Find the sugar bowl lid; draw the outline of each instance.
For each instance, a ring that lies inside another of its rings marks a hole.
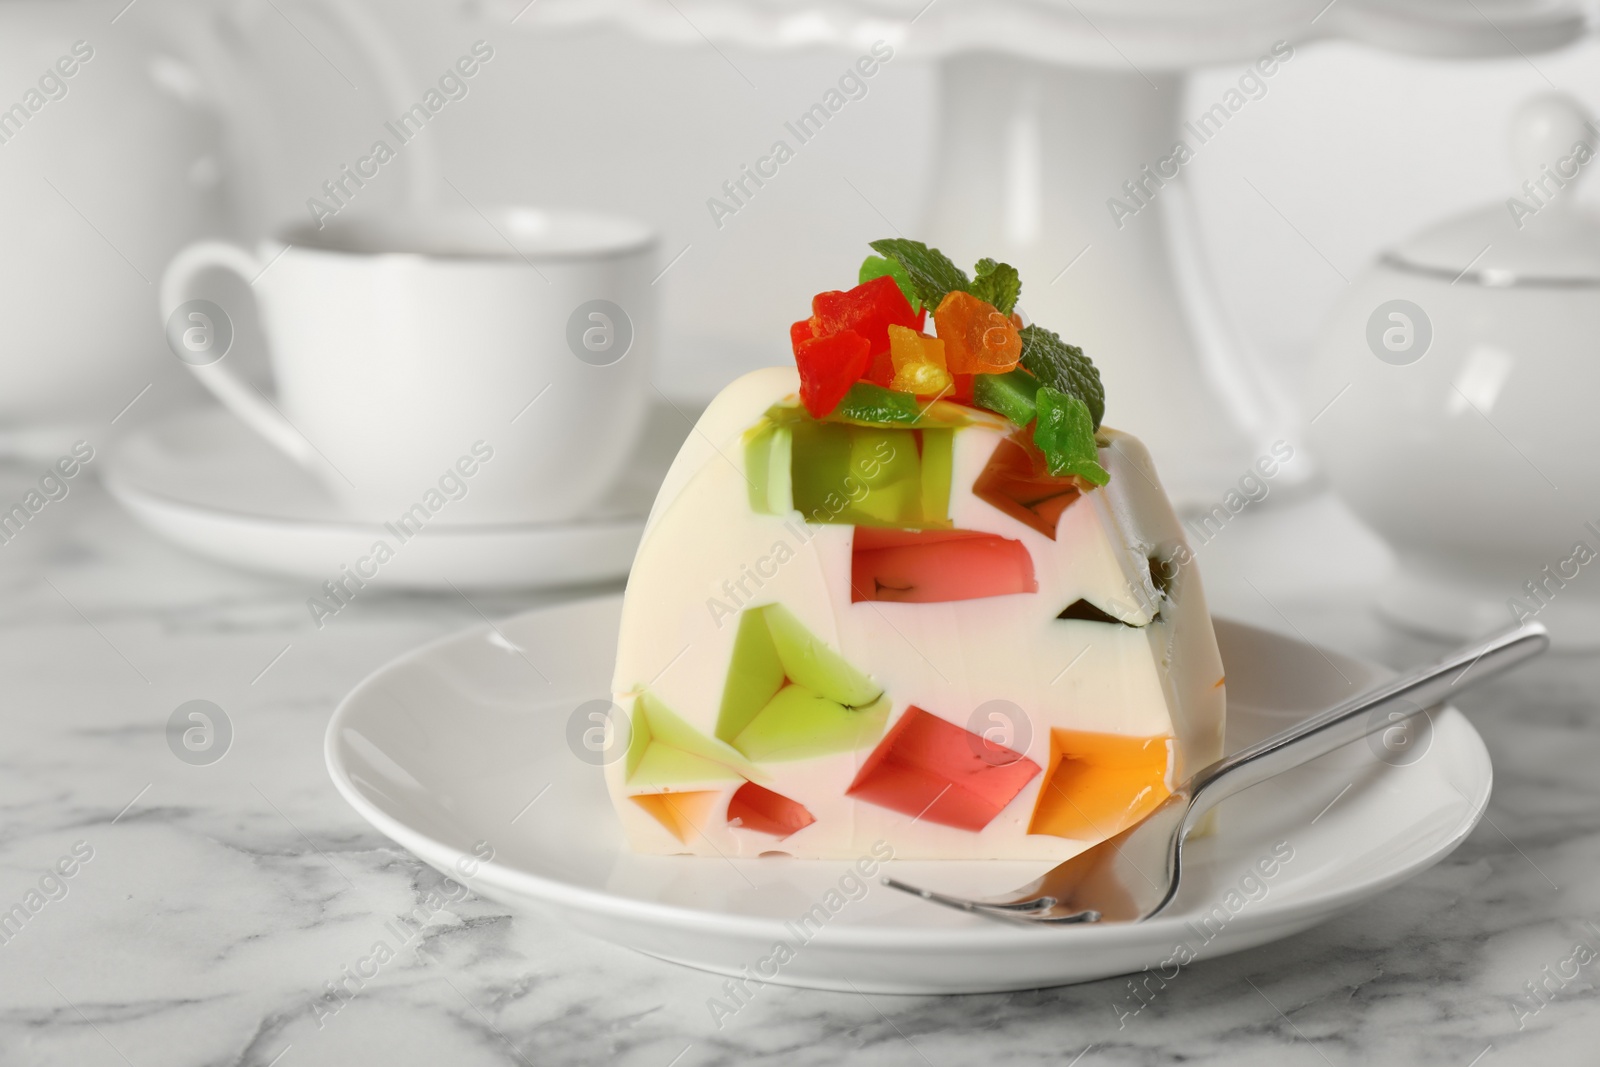
[[[1577,101],[1562,92],[1536,96],[1516,108],[1510,126],[1510,158],[1522,182],[1503,203],[1478,208],[1423,229],[1383,255],[1382,261],[1391,268],[1439,277],[1451,282],[1497,287],[1600,287],[1600,218],[1577,203],[1580,184],[1587,170],[1600,166],[1600,128]]]

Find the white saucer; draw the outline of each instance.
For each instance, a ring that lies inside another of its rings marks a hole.
[[[339,577],[340,568],[369,553],[376,539],[390,542],[395,554],[379,571],[386,587],[447,589],[451,586],[562,586],[626,576],[656,489],[690,424],[664,405],[652,413],[642,444],[624,479],[588,517],[562,524],[431,525],[401,546],[382,524],[349,518],[311,475],[272,448],[226,411],[215,407],[192,409],[140,428],[117,442],[105,467],[104,481],[112,495],[150,530],[198,554],[245,568],[322,581]]]
[[[1403,767],[1380,760],[1381,747],[1357,742],[1224,803],[1216,835],[1190,843],[1183,890],[1167,914],[1142,924],[1053,929],[1017,928],[930,905],[877,884],[842,908],[803,945],[787,925],[840,885],[847,863],[769,857],[745,860],[638,856],[625,851],[599,769],[574,756],[589,720],[574,709],[608,695],[621,600],[614,597],[562,605],[444,639],[403,656],[366,679],[342,702],[329,725],[324,752],[334,784],[360,815],[428,863],[509,908],[538,910],[601,938],[662,958],[729,975],[771,972],[776,941],[798,948],[767,982],[886,993],[959,993],[1027,989],[1089,980],[1151,968],[1170,972],[1176,946],[1186,944],[1197,958],[1236,951],[1293,934],[1384,891],[1442,859],[1468,835],[1488,804],[1492,771],[1482,740],[1461,713],[1448,708],[1433,715],[1430,746]],[[1388,674],[1384,669],[1336,656],[1332,664],[1310,645],[1225,620],[1218,623],[1230,696],[1229,748],[1246,745]],[[1040,864],[894,861],[881,869],[915,884],[972,894],[1008,891],[1041,873]],[[1265,880],[1251,870],[1278,846],[1294,853]],[[1220,900],[1226,920],[1204,916]],[[1236,911],[1226,908],[1230,888],[1242,903]]]

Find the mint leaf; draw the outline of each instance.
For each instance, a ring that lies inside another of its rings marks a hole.
[[[903,267],[918,298],[930,309],[936,309],[947,293],[953,290],[969,290],[971,283],[966,274],[942,253],[919,242],[901,238],[870,241],[870,247],[881,255],[896,261]]]
[[[1020,331],[1022,346],[1020,363],[1044,384],[1060,393],[1082,400],[1090,413],[1092,430],[1098,430],[1104,415],[1104,392],[1097,368],[1083,353],[1081,348],[1062,342],[1058,335],[1037,325],[1029,325]]]
[[[1019,274],[1013,266],[987,258],[976,263],[974,280],[968,291],[974,296],[992,305],[1003,314],[1008,316],[1013,313],[1020,292],[1021,284]]]
[[[858,284],[863,284],[883,276],[890,276],[894,279],[911,306],[913,314],[921,309],[922,304],[913,287],[909,276],[898,260],[875,256],[868,256],[863,260],[858,273]]]
[[[1059,391],[1048,385],[1040,386],[1036,396],[1037,414],[1034,426],[1034,441],[1044,455],[1051,474],[1058,476],[1075,475],[1097,486],[1104,486],[1109,480],[1109,475],[1099,463],[1092,419],[1088,406],[1082,399]]]

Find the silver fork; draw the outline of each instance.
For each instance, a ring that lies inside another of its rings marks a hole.
[[[885,877],[882,884],[951,907],[1013,922],[1058,924],[1143,921],[1161,912],[1176,895],[1182,870],[1184,841],[1202,815],[1226,798],[1351,742],[1396,726],[1453,695],[1540,654],[1550,644],[1544,626],[1534,623],[1509,630],[1371,689],[1196,772],[1143,821],[1046,872],[1040,879],[1004,897],[976,900],[939,893]]]

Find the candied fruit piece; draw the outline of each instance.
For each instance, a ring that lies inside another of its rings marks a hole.
[[[975,381],[978,376],[973,374],[952,373],[953,387],[948,399],[958,403],[972,406],[975,402]]]
[[[894,278],[886,275],[861,284],[847,291],[830,291],[817,294],[812,300],[813,315],[810,321],[814,336],[823,337],[845,331],[857,333],[869,342],[871,352],[876,353],[889,348],[888,327],[893,324],[920,330],[926,318],[923,313],[913,311]]]
[[[1001,373],[1014,369],[1021,355],[1021,337],[1014,323],[991,305],[965,292],[957,290],[947,294],[933,313],[939,338],[945,341],[946,369],[956,374]]]
[[[893,390],[923,397],[938,397],[948,394],[953,388],[953,381],[949,372],[942,367],[926,363],[907,364],[896,371],[890,385]]]
[[[792,323],[790,330],[792,351],[798,352],[799,346],[805,341],[812,339],[815,335],[812,330],[811,319],[805,319]]]
[[[786,837],[815,822],[815,817],[800,803],[756,784],[747,782],[736,791],[730,799],[727,811],[727,821],[742,828],[780,837]]]
[[[795,358],[801,381],[800,399],[813,418],[821,418],[833,410],[851,386],[868,371],[871,361],[871,350],[866,338],[852,331],[845,331],[802,341],[795,349]]]
[[[1001,440],[972,487],[973,495],[1054,540],[1059,516],[1080,497],[1083,483],[1073,476],[1054,476],[1049,473],[1043,455],[1024,435],[1014,435]]]
[[[1037,412],[1036,395],[1039,389],[1039,381],[1025,370],[1018,368],[1003,374],[976,375],[973,379],[973,401],[976,406],[998,413],[1020,427],[1025,427],[1034,420]]]
[[[864,381],[886,388],[890,387],[893,381],[895,372],[890,351],[885,350],[874,353],[867,371],[863,376]]]
[[[681,842],[686,844],[706,823],[713,807],[720,794],[715,791],[694,791],[690,792],[668,792],[634,795],[630,798],[660,823]]]
[[[892,601],[921,603],[946,602],[1038,591],[1031,555],[1020,542],[989,533],[956,530],[936,531],[885,530],[863,527],[856,529],[852,550],[852,601]]]
[[[1116,835],[1146,817],[1171,794],[1166,784],[1172,740],[1169,736],[1137,737],[1056,728],[1051,730],[1049,766],[1027,832],[1084,840],[1100,840]]]
[[[988,825],[1040,771],[1040,767],[1026,756],[911,705],[867,759],[846,793],[859,799],[925,821],[976,832]]]
[[[891,363],[895,374],[890,387],[896,391],[924,396],[940,396],[953,391],[953,381],[945,366],[944,342],[903,326],[891,325],[888,329]]]
[[[892,324],[888,329],[891,360],[896,372],[910,364],[930,364],[942,369],[946,367],[945,356],[945,343],[940,339],[926,336],[918,331]]]
[[[906,269],[898,260],[879,256],[867,256],[858,270],[858,282],[864,283],[883,276],[893,277],[914,311],[920,311],[922,306]]]
[[[854,384],[834,412],[834,421],[849,421],[859,425],[883,427],[902,426],[910,429],[919,421],[921,407],[915,398],[865,380]]]

